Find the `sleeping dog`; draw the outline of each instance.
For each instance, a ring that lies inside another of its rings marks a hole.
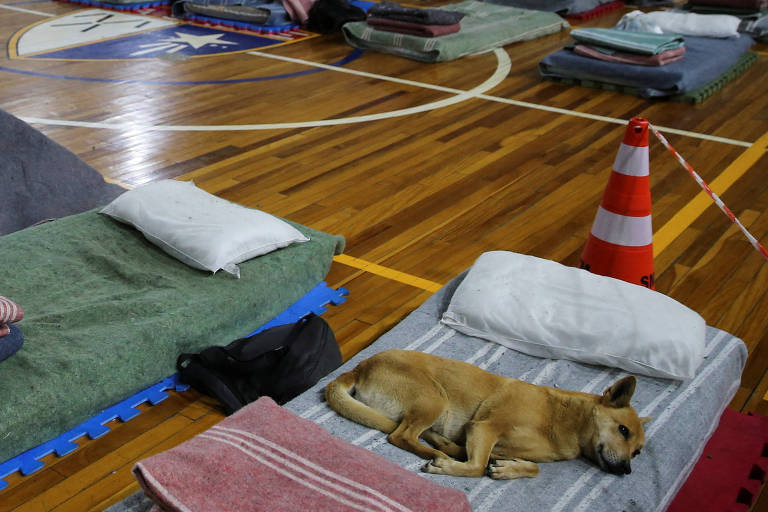
[[[636,385],[635,376],[626,377],[611,385],[601,396],[540,386],[490,373],[470,364],[416,351],[388,350],[364,360],[353,371],[342,374],[325,388],[326,401],[339,414],[364,425],[388,433],[388,441],[425,459],[433,459],[422,468],[430,473],[472,477],[489,476],[496,479],[510,479],[537,476],[538,463],[571,459],[582,455],[596,463],[602,470],[619,475],[631,473],[630,460],[641,452],[644,442],[643,424],[651,418],[640,418],[629,404]]]

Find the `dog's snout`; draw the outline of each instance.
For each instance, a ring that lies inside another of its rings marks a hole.
[[[621,476],[631,473],[631,466],[629,462],[618,462],[614,464],[609,464],[606,469],[611,473]]]

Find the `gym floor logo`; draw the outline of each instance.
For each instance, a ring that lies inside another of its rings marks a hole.
[[[8,45],[10,57],[19,59],[96,60],[118,60],[177,57],[181,59],[247,51],[286,43],[291,38],[263,36],[189,24],[179,20],[115,12],[99,9],[86,9],[49,19],[21,30],[15,34]]]

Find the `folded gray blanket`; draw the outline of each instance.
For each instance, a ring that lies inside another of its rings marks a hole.
[[[22,121],[4,111],[0,110],[0,163],[0,190],[2,194],[0,201],[0,235],[10,233],[30,226],[45,219],[62,217],[85,211],[111,201],[126,190],[118,186],[105,182],[100,173],[71,152]]]

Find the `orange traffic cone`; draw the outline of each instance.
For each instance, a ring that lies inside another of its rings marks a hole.
[[[624,138],[614,162],[613,169],[581,258],[581,267],[594,273],[616,278],[653,289],[654,283],[651,208],[651,201],[649,181],[648,121],[637,117],[630,119]]]

